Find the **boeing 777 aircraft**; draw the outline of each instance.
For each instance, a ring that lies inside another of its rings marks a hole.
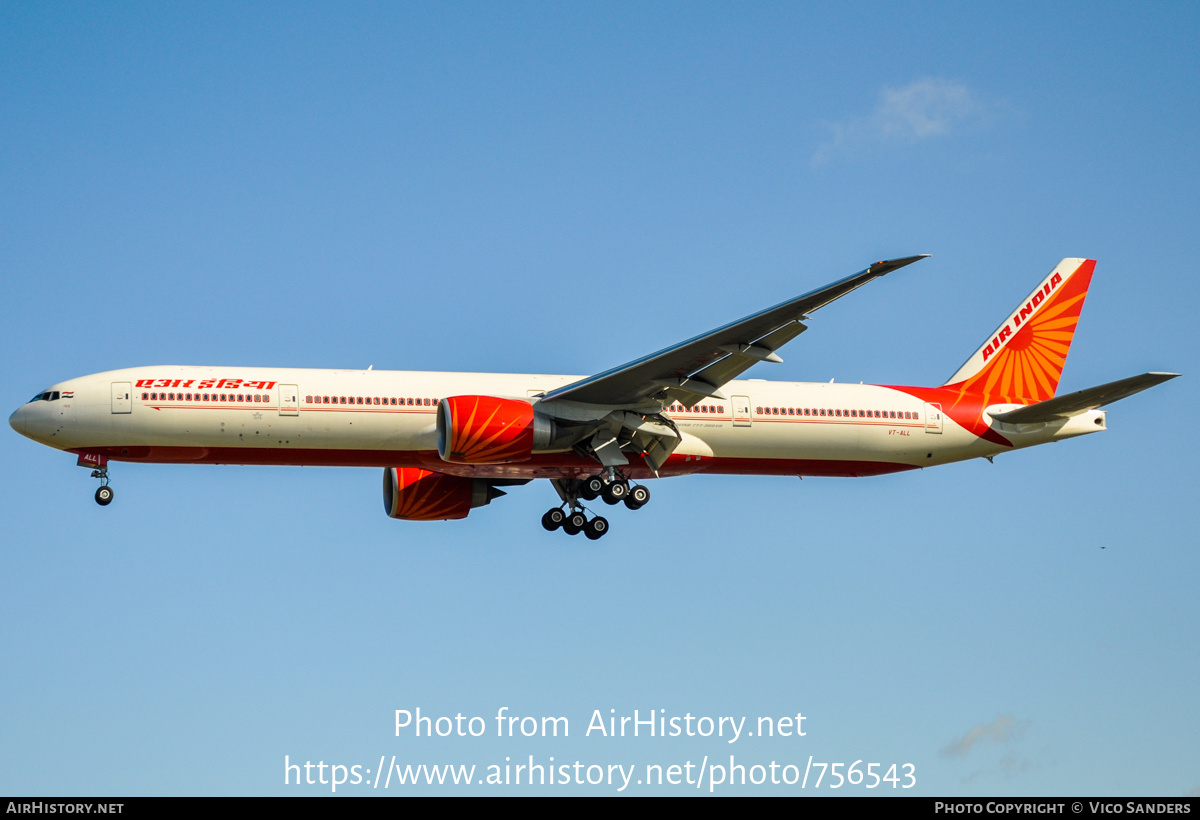
[[[1096,262],[1065,258],[942,386],[927,387],[781,382],[736,379],[759,362],[781,362],[777,350],[806,330],[811,313],[873,280],[925,257],[876,262],[864,271],[649,355],[590,377],[474,373],[161,366],[117,370],[60,382],[39,393],[10,416],[11,427],[33,440],[73,453],[102,482],[94,497],[101,506],[112,502],[107,462],[369,466],[383,468],[384,506],[389,517],[411,520],[458,519],[504,493],[498,488],[548,478],[562,501],[542,517],[543,527],[596,539],[608,532],[609,522],[583,505],[597,499],[637,510],[649,501],[649,489],[632,481],[694,473],[820,476],[872,476],[976,458],[1104,430],[1107,416],[1099,408],[1177,376],[1154,371],[1062,396],[1055,394]]]

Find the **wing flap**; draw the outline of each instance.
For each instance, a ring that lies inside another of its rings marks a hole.
[[[723,385],[737,377],[760,361],[781,363],[782,359],[774,352],[808,328],[799,321],[792,321],[750,344],[734,345],[724,345],[720,348],[729,355],[700,370],[693,378],[714,385]],[[689,405],[698,399],[681,399],[682,404]],[[725,398],[722,394],[719,398]]]

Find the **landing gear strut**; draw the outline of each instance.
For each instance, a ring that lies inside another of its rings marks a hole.
[[[602,473],[583,479],[556,479],[552,481],[563,502],[559,507],[551,508],[542,516],[542,526],[549,531],[561,529],[569,535],[585,534],[590,540],[597,540],[607,533],[610,527],[608,520],[598,515],[590,518],[579,500],[590,501],[601,497],[609,506],[623,502],[628,509],[635,510],[645,505],[650,497],[649,490],[642,485],[631,485],[628,479],[615,468],[609,467]]]

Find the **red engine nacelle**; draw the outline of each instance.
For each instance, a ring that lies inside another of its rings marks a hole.
[[[486,396],[458,396],[442,399],[439,403],[437,418],[438,449],[440,457],[447,462],[466,464],[484,464],[530,461],[534,450],[544,448],[553,436],[553,422],[534,412],[532,405],[526,401]]]
[[[472,508],[488,504],[493,498],[503,494],[485,480],[447,475],[419,468],[385,468],[383,482],[383,494],[386,513],[392,518],[427,521],[465,518]]]

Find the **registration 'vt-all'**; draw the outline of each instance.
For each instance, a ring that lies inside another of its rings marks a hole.
[[[635,510],[649,502],[646,480],[695,473],[744,475],[871,476],[961,461],[1104,430],[1107,418],[1101,407],[1174,377],[1175,373],[1146,373],[1061,396],[1055,395],[1096,262],[1072,257],[1060,262],[943,385],[930,387],[738,380],[738,376],[759,363],[781,362],[778,350],[805,331],[811,313],[873,280],[924,257],[916,256],[879,262],[851,276],[618,367],[591,376],[176,366],[137,367],[70,379],[43,390],[10,416],[10,426],[31,439],[74,454],[100,481],[96,502],[110,504],[109,462],[369,466],[383,469],[384,509],[394,518],[422,521],[460,518],[504,493],[500,488],[548,478],[560,501],[541,518],[544,528],[600,538],[610,523],[584,505],[597,500]]]

